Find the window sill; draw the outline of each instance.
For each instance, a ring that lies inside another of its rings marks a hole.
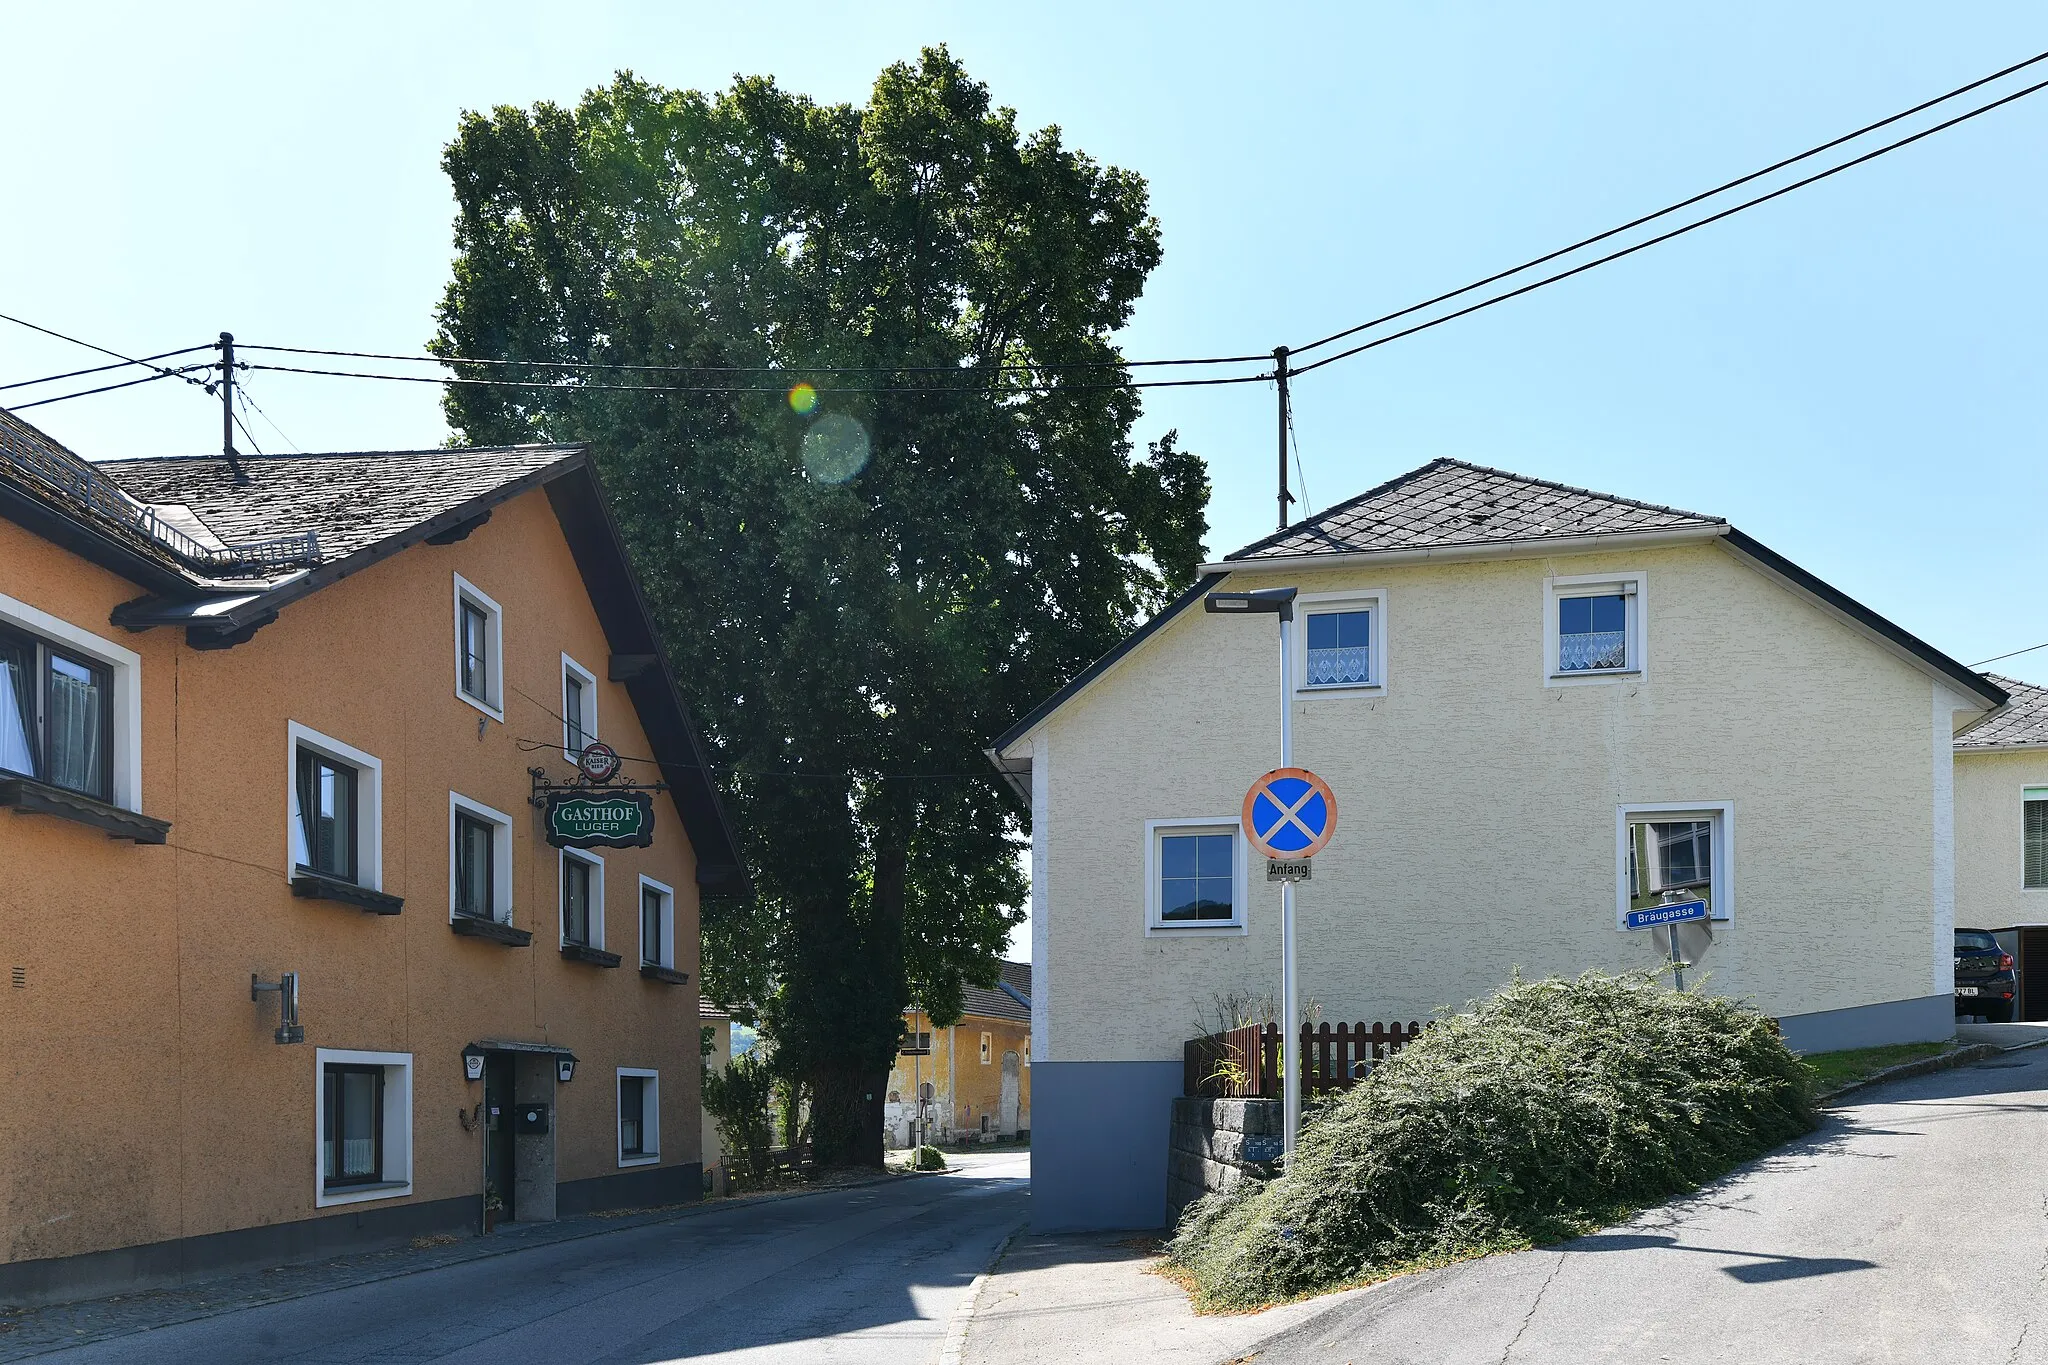
[[[458,699],[471,706],[491,719],[504,724],[504,713],[502,707],[468,693],[458,688],[456,692]]]
[[[322,1187],[315,1202],[321,1207],[409,1196],[412,1192],[412,1181],[384,1181],[372,1184],[339,1186],[331,1189]]]
[[[458,914],[451,921],[451,930],[457,935],[484,939],[513,947],[528,947],[532,940],[531,932],[519,929],[497,920],[487,920]]]
[[[1577,683],[1640,678],[1644,671],[1639,668],[1583,670],[1562,673],[1552,672],[1547,679],[1548,686],[1569,685]]]
[[[1296,698],[1305,698],[1329,695],[1352,696],[1383,696],[1387,691],[1384,683],[1333,683],[1316,685],[1302,684],[1295,686]]]
[[[604,968],[618,968],[622,961],[620,955],[579,943],[563,943],[560,948],[560,955],[567,960]]]
[[[620,1158],[618,1165],[622,1168],[638,1167],[658,1165],[661,1157],[657,1154],[625,1157]]]
[[[304,867],[296,869],[290,883],[294,895],[300,898],[334,901],[373,915],[398,915],[402,909],[402,898],[321,874]]]
[[[127,839],[139,844],[164,845],[171,824],[93,798],[24,777],[10,776],[0,779],[0,806],[13,806],[18,813],[47,814],[104,830],[110,838]]]
[[[690,979],[687,973],[669,967],[656,964],[643,963],[640,967],[640,974],[643,978],[667,983],[676,986],[686,985]]]
[[[1147,926],[1147,936],[1168,937],[1197,937],[1243,935],[1248,932],[1247,925],[1241,922],[1218,922],[1180,924],[1176,923],[1154,923]]]

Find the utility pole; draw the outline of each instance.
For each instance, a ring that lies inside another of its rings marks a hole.
[[[239,462],[233,439],[234,338],[231,333],[224,331],[219,334],[218,344],[222,354],[220,393],[222,405],[223,454],[237,484],[246,484],[248,479]]]
[[[1275,348],[1272,354],[1276,365],[1275,376],[1278,387],[1278,530],[1286,531],[1290,520],[1289,504],[1294,500],[1288,486],[1289,370],[1288,366],[1289,348],[1283,345]]]

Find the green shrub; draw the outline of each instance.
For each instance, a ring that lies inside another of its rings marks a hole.
[[[1204,1199],[1188,1209],[1167,1252],[1168,1266],[1190,1282],[1201,1307],[1247,1308],[1442,1261],[1567,1238],[1695,1187],[1815,1126],[1812,1080],[1765,1017],[1736,1003],[1701,993],[1675,993],[1660,974],[1648,972],[1514,983],[1469,1013],[1441,1019],[1352,1090],[1321,1106],[1304,1127],[1291,1168],[1280,1178]]]
[[[947,1164],[940,1149],[930,1144],[915,1148],[911,1155],[909,1164],[913,1170],[936,1170],[941,1171],[947,1169]]]
[[[771,1104],[775,1083],[771,1065],[757,1050],[733,1057],[721,1071],[703,1069],[702,1106],[715,1122],[729,1167],[745,1180],[757,1183],[766,1179],[773,1169],[769,1154],[772,1140]]]

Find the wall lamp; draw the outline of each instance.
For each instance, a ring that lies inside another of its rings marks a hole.
[[[563,1083],[572,1082],[578,1060],[572,1055],[562,1054],[557,1056],[558,1080]]]
[[[298,976],[294,971],[282,974],[276,983],[264,983],[258,974],[251,973],[251,1001],[259,1001],[264,992],[278,992],[280,999],[280,1024],[273,1034],[275,1043],[283,1045],[305,1042],[305,1032],[298,1019]]]

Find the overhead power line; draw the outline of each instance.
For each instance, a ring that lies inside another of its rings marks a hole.
[[[1670,240],[1775,199],[1902,148],[2047,88],[2048,81],[2042,81],[1784,186],[1637,243],[1481,301],[1325,357],[1293,371],[1297,376],[1482,310]]]
[[[8,314],[0,313],[0,319],[78,346],[103,354],[130,365],[146,365],[157,372],[157,377],[187,377],[180,371],[175,371],[151,364],[149,360],[126,355],[122,353]],[[186,353],[203,347],[191,347],[179,352],[167,353],[172,355]],[[200,382],[187,378],[187,382],[196,383]]]
[[[216,367],[208,364],[183,367],[176,370],[165,370],[125,381],[8,406],[7,411],[19,412],[49,404],[154,382],[167,378],[179,378],[204,388],[204,382],[190,377],[190,371],[209,370]]]
[[[1022,363],[965,366],[951,365],[846,366],[823,364],[793,364],[762,366],[702,366],[467,357],[381,353],[302,347],[238,344],[239,349],[274,353],[432,364],[538,368],[578,372],[609,371],[685,374],[780,374],[797,380],[808,374],[948,374],[962,376],[996,372],[1033,373],[1051,371],[1129,368],[1200,366],[1263,362],[1271,358],[1267,354],[1163,359]]]
[[[2048,641],[2043,643],[2021,649],[1980,661],[1969,666],[1973,668],[1981,668],[1988,664],[1997,662],[2044,649],[2048,649]]]
[[[257,371],[428,384],[449,384],[564,392],[603,391],[681,394],[786,394],[788,385],[670,385],[567,382],[559,380],[520,380],[449,376],[387,374],[251,363],[246,368]],[[1270,381],[1270,373],[1196,379],[1131,381],[1120,383],[1033,383],[936,386],[916,385],[861,387],[815,386],[820,394],[969,394],[999,392],[1064,392],[1228,385]],[[787,372],[793,381],[801,380],[801,372]],[[972,377],[973,371],[959,371],[963,377]]]
[[[203,345],[190,347],[140,358],[136,361],[121,360],[114,363],[50,375],[35,379],[16,381],[0,385],[0,392],[21,388],[32,387],[61,380],[126,368],[136,364],[169,358],[209,348]]]
[[[1858,139],[2048,59],[2047,51],[1899,112],[1673,204],[1466,285],[1292,349],[1295,354],[1304,353],[1480,289],[1716,197],[1724,193]]]

